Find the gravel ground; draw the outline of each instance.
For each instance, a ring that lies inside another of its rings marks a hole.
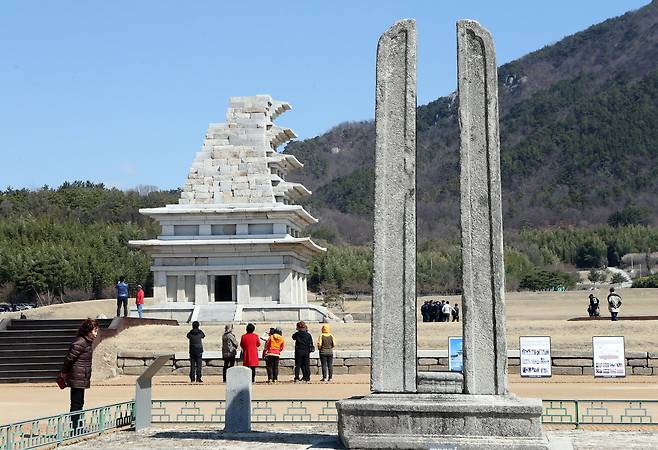
[[[103,435],[97,438],[65,446],[66,449],[91,449],[124,450],[128,448],[138,450],[156,448],[160,450],[185,449],[199,450],[210,449],[270,449],[275,448],[298,449],[336,449],[343,448],[337,439],[335,426],[308,426],[301,425],[291,429],[290,425],[266,426],[260,425],[254,428],[254,432],[246,434],[225,434],[219,429],[191,427],[177,427],[155,428],[137,433],[129,431],[120,431]],[[658,430],[625,431],[605,430],[584,430],[547,430],[551,450],[616,450],[621,448],[625,450],[654,449],[658,448]]]

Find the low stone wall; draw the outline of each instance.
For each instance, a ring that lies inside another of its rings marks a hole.
[[[552,355],[552,370],[554,375],[593,375],[593,358],[590,352],[570,352],[554,351]],[[370,374],[370,350],[345,350],[336,351],[333,364],[334,374]],[[658,352],[626,352],[626,375],[658,375]],[[122,352],[117,355],[118,372],[128,375],[140,375],[158,354],[151,352]],[[418,350],[418,371],[423,372],[448,371],[448,355],[446,350]],[[173,360],[169,361],[158,373],[158,375],[188,375],[190,363],[187,352],[177,352]],[[221,375],[223,364],[221,352],[215,351],[208,351],[203,354],[204,366],[204,373],[208,375]],[[280,375],[284,376],[293,375],[294,359],[294,352],[284,351],[280,361]],[[508,355],[508,365],[509,373],[518,374],[520,370],[519,350],[509,350]],[[318,352],[311,354],[311,372],[315,375],[320,374],[320,364]],[[257,374],[265,375],[265,362],[260,359]]]

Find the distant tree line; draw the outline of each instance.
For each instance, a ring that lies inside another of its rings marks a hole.
[[[158,191],[148,186],[126,192],[88,182],[73,182],[54,188],[44,187],[38,190],[10,189],[0,192],[0,299],[29,300],[44,303],[112,296],[114,283],[123,275],[131,285],[142,284],[148,292],[152,289],[151,260],[144,252],[128,246],[128,240],[152,238],[158,234],[157,224],[149,218],[138,213],[138,208],[162,206],[177,201],[178,191]],[[505,277],[508,290],[528,289],[537,290],[569,288],[575,284],[577,278],[571,274],[576,267],[597,269],[620,264],[622,256],[627,253],[650,253],[658,249],[658,229],[636,224],[626,224],[638,220],[638,211],[631,205],[617,215],[611,225],[603,225],[593,228],[563,228],[507,230],[505,240]],[[309,286],[312,290],[345,293],[369,293],[372,285],[372,246],[338,245],[331,242],[338,240],[333,231],[320,227],[310,230],[311,235],[328,247],[328,251],[312,260],[309,265]],[[461,256],[459,240],[446,238],[426,240],[419,243],[417,257],[417,284],[419,293],[457,293],[461,285]],[[653,283],[654,277],[637,283]]]
[[[112,288],[118,278],[124,276],[131,285],[142,284],[148,290],[152,289],[151,261],[146,254],[127,245],[128,240],[153,237],[157,234],[156,223],[138,212],[138,208],[159,206],[175,202],[179,191],[160,191],[151,186],[138,186],[135,190],[124,191],[89,182],[76,181],[54,188],[45,187],[35,190],[9,188],[0,193],[0,300],[34,301],[44,304],[65,300],[99,298],[113,295]]]

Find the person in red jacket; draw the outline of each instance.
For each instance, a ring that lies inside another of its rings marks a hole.
[[[136,304],[139,317],[141,320],[143,313],[144,297],[144,293],[143,289],[141,285],[137,285],[136,300]]]
[[[249,323],[246,328],[246,334],[242,335],[240,345],[242,352],[243,366],[251,368],[252,374],[252,383],[255,382],[256,369],[259,359],[258,348],[260,345],[260,339],[258,335],[254,333],[255,327],[253,324]]]

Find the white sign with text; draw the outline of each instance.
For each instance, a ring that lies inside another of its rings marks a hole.
[[[594,377],[625,377],[625,359],[624,336],[593,336],[593,351]]]
[[[519,341],[520,365],[520,375],[523,377],[552,377],[551,343],[550,336],[520,336]]]

